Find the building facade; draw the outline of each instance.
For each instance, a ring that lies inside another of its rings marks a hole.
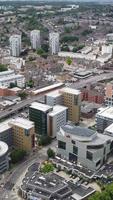
[[[9,126],[10,125],[12,129],[13,139],[13,145],[15,148],[24,150],[28,152],[30,152],[35,146],[35,138],[34,123],[26,119],[20,118],[15,118],[17,119],[13,119],[9,122]]]
[[[18,87],[23,88],[25,85],[25,79],[24,75],[16,74],[15,74],[14,70],[8,70],[4,72],[1,72],[0,75],[0,87],[10,87],[10,84],[13,83],[17,85]]]
[[[52,106],[59,105],[63,105],[63,98],[62,94],[59,93],[59,91],[52,91],[54,92],[47,93],[45,96],[45,103],[48,105]]]
[[[29,119],[34,122],[35,126],[35,130],[36,134],[43,135],[47,135],[47,115],[51,110],[52,112],[52,107],[45,104],[41,104],[41,103],[34,102],[34,104],[33,102],[29,108]]]
[[[60,92],[63,96],[63,105],[67,107],[68,107],[68,119],[74,123],[78,123],[80,119],[80,115],[81,101],[81,92],[78,90],[73,89],[69,88],[64,88],[60,90]]]
[[[106,84],[105,93],[105,105],[108,106],[113,106],[113,82],[108,83]]]
[[[113,123],[113,107],[103,107],[99,109],[96,115],[96,125],[97,131],[103,133],[106,128]]]
[[[13,127],[9,126],[8,122],[10,121],[6,121],[1,123],[0,124],[0,141],[2,141],[6,143],[9,147],[12,147],[13,143],[13,139],[12,128]]]
[[[40,30],[33,30],[33,32],[32,30],[30,34],[31,44],[32,48],[36,50],[36,49],[40,48]]]
[[[110,153],[113,148],[113,137],[111,137],[107,135],[100,134],[90,129],[77,126],[69,125],[71,124],[67,124],[62,127],[61,127],[59,132],[57,134],[58,148],[58,152],[56,153],[62,157],[71,161],[74,161],[83,166],[94,171],[99,169],[106,161],[109,153]]]
[[[59,33],[53,32],[52,31],[49,35],[49,43],[50,51],[52,55],[57,54],[59,51]]]
[[[9,169],[9,158],[8,149],[8,145],[4,142],[0,141],[0,173],[3,173],[4,171]]]
[[[53,137],[51,138],[55,138],[57,133],[60,129],[61,126],[65,125],[68,120],[68,108],[64,106],[57,105],[53,107],[53,111],[49,112],[47,118],[47,122],[48,136]]]
[[[11,56],[18,57],[20,56],[21,50],[21,35],[12,35],[9,40],[10,42],[10,46]]]

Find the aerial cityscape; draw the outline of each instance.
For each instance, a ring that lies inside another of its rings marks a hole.
[[[50,0],[38,1],[15,1],[0,1],[0,200],[104,200],[113,200],[113,3],[105,1],[77,1]]]

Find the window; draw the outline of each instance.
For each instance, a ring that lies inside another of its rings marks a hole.
[[[66,147],[66,143],[61,141],[58,141],[58,148],[64,149],[65,151]]]
[[[71,144],[75,144],[75,141],[74,140],[70,141],[73,143]]]
[[[92,161],[93,159],[93,154],[91,152],[87,151],[86,158]]]
[[[96,164],[96,168],[99,164],[100,166],[101,161],[100,159]]]
[[[77,155],[78,153],[78,147],[74,146],[73,147],[73,153]]]

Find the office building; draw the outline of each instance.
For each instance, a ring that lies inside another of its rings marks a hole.
[[[0,173],[2,173],[6,170],[8,170],[9,166],[9,156],[8,152],[9,148],[8,150],[8,145],[4,142],[0,141]]]
[[[32,150],[35,146],[35,138],[34,123],[26,119],[20,118],[15,118],[17,119],[13,119],[8,123],[11,128],[12,128],[13,140],[13,145],[15,148],[24,150],[28,152]]]
[[[53,32],[52,31],[49,35],[49,43],[50,51],[52,55],[57,54],[59,51],[59,33]]]
[[[88,199],[95,191],[94,189],[88,186],[86,186],[82,184],[77,184],[75,188],[75,182],[70,180],[71,181],[67,181],[66,179],[59,175],[55,173],[51,173],[43,174],[39,172],[39,163],[35,163],[35,168],[34,168],[34,164],[30,167],[29,167],[25,176],[22,181],[20,188],[22,199],[37,200],[80,200],[86,200],[86,198]],[[36,171],[31,170],[31,168],[36,169],[34,170]],[[69,165],[65,162],[67,165],[67,166]],[[70,168],[72,167],[70,164]]]
[[[57,133],[58,149],[58,155],[59,155],[63,158],[67,159],[71,161],[74,161],[83,166],[91,170],[97,170],[104,164],[108,157],[108,154],[112,151],[113,147],[113,137],[104,134],[100,134],[90,129],[82,127],[76,126],[70,124],[66,124],[59,129],[61,130]]]
[[[33,102],[29,108],[29,119],[34,122],[35,126],[35,130],[36,134],[43,135],[47,135],[47,114],[51,111],[52,111],[53,108],[50,106],[45,104],[34,102],[34,104]]]
[[[11,56],[18,57],[20,56],[21,50],[21,35],[12,35],[9,40],[10,42],[10,44]]]
[[[113,123],[113,107],[103,107],[99,109],[96,115],[96,123],[97,131],[103,133],[106,128]]]
[[[65,125],[68,120],[68,108],[63,106],[57,105],[55,106],[54,106],[52,111],[48,113],[47,119],[47,123],[48,135],[49,136],[53,138],[55,138],[57,133],[60,129],[61,126]]]
[[[2,141],[6,143],[9,147],[12,147],[13,143],[13,137],[11,125],[10,127],[8,123],[10,121],[3,121],[5,122],[1,122],[0,125],[0,141]]]
[[[32,48],[36,50],[36,49],[40,48],[40,30],[35,30],[31,31],[30,37],[31,41],[31,44]]]
[[[64,88],[60,90],[60,92],[63,96],[63,105],[67,107],[68,107],[68,119],[74,123],[78,123],[80,119],[80,115],[81,101],[81,92],[78,90],[70,88]]]
[[[46,94],[45,97],[45,102],[46,104],[51,106],[58,105],[63,105],[63,97],[61,93],[60,94],[58,89],[57,91],[54,91]]]
[[[113,82],[108,83],[106,84],[105,93],[105,105],[108,106],[113,106]]]

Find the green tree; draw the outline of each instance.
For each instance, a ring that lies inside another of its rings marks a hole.
[[[51,138],[48,136],[47,136],[43,135],[45,136],[40,136],[39,139],[39,145],[41,146],[45,146],[51,143]]]
[[[26,99],[28,95],[24,90],[22,93],[21,91],[18,95],[22,100]]]
[[[55,157],[55,153],[50,147],[47,151],[48,158],[54,158]]]
[[[26,151],[18,149],[16,149],[12,151],[10,155],[11,157],[11,162],[14,164],[18,162],[23,160],[26,155]]]
[[[41,48],[39,49],[37,49],[37,54],[41,56],[46,52]]]
[[[1,64],[0,65],[0,72],[7,71],[8,70],[7,65]]]
[[[69,56],[66,61],[67,64],[70,65],[72,64],[72,60]]]
[[[54,167],[52,163],[48,163],[44,164],[44,165],[41,169],[42,174],[43,173],[47,173],[52,172],[54,171]]]
[[[34,85],[34,81],[32,79],[28,81],[27,86],[31,88],[33,88]]]

